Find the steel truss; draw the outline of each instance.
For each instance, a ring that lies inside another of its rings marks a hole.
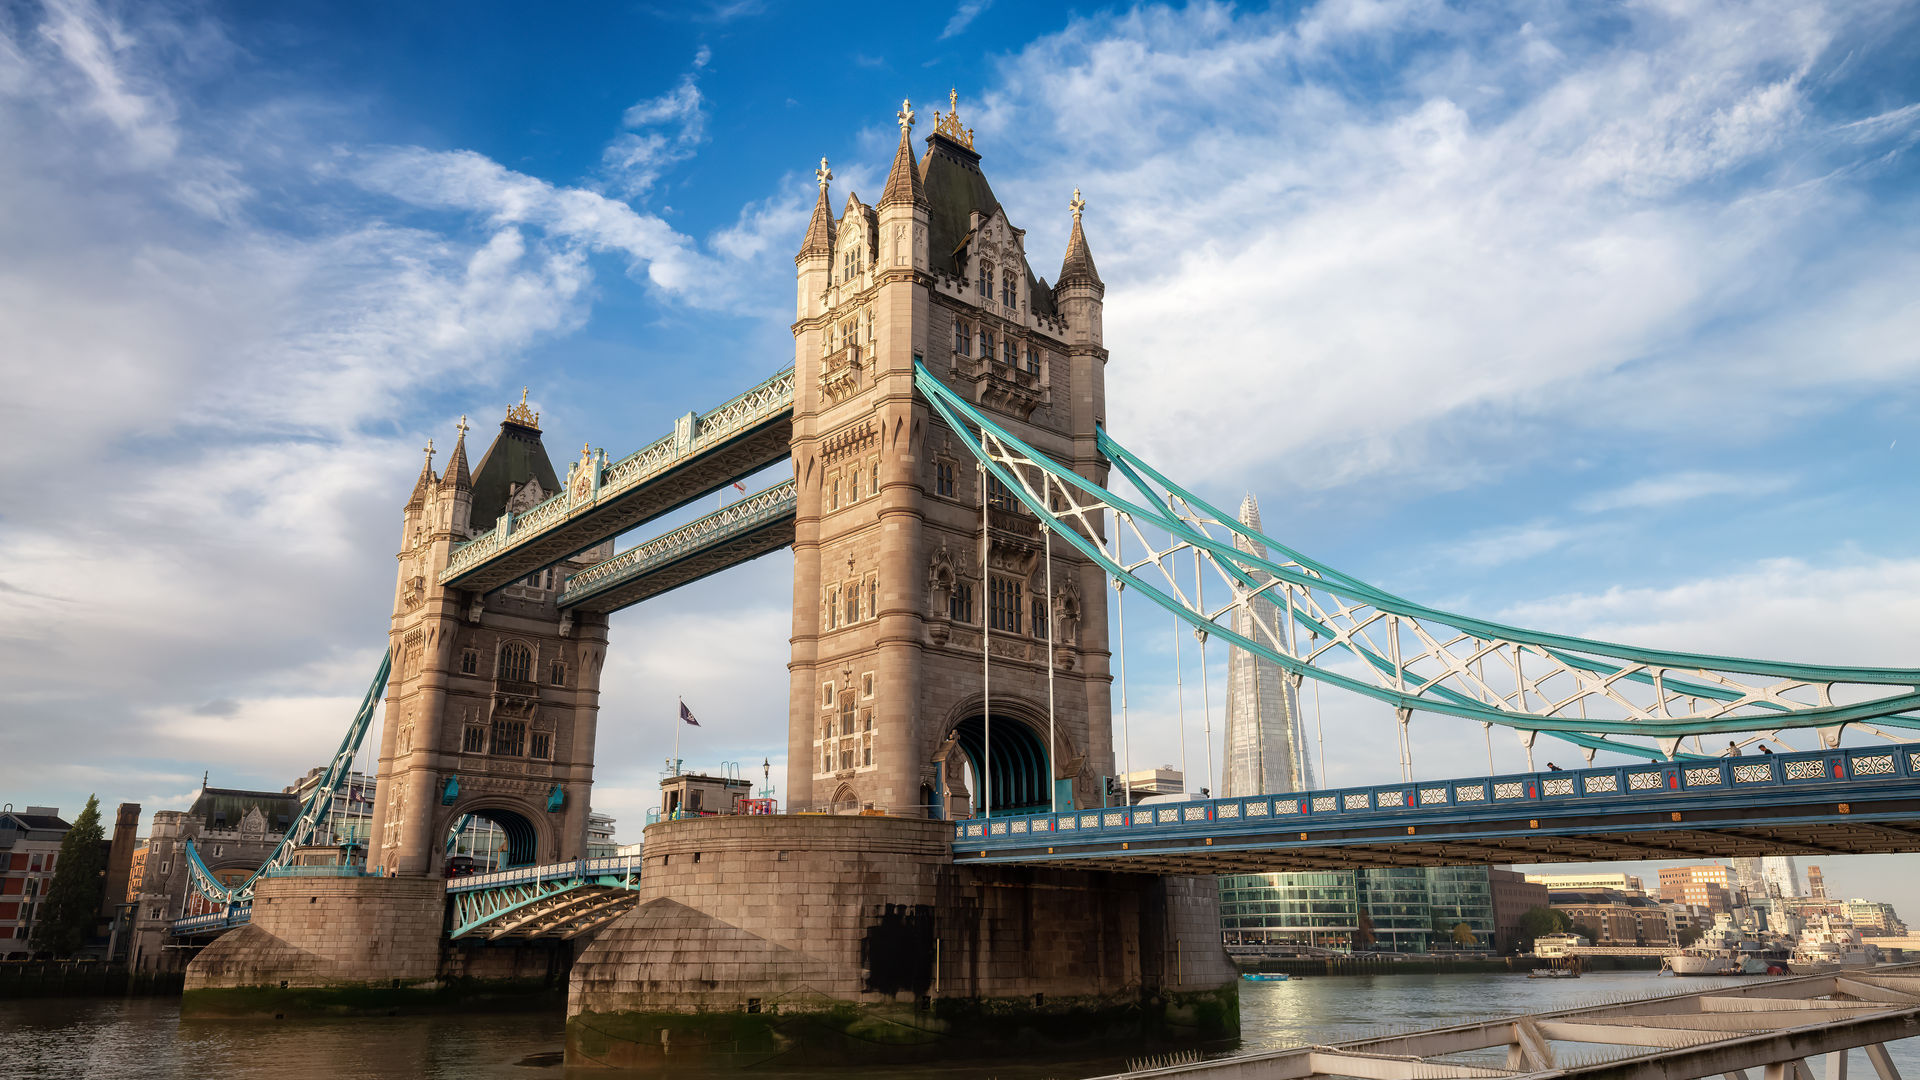
[[[240,884],[227,885],[218,881],[205,864],[191,840],[186,843],[187,862],[193,887],[208,901],[225,905],[248,904],[252,902],[255,883],[268,872],[289,864],[296,850],[311,843],[331,814],[336,794],[347,778],[383,693],[391,670],[392,658],[390,650],[384,654],[375,676],[338,749],[292,825],[258,870]]]
[[[490,876],[515,879],[471,888],[459,883],[449,888],[453,940],[468,937],[495,940],[511,937],[572,939],[597,928],[630,910],[639,901],[640,857],[623,857],[614,859],[581,860],[574,863]]]
[[[1415,604],[1320,563],[1224,513],[1157,471],[1099,430],[1099,447],[1143,498],[1128,500],[1031,448],[917,364],[916,386],[984,468],[998,478],[1044,525],[1107,570],[1117,591],[1131,587],[1193,628],[1202,641],[1215,635],[1281,666],[1296,683],[1307,677],[1392,705],[1403,731],[1416,710],[1509,727],[1529,745],[1542,732],[1593,752],[1601,749],[1658,759],[1680,755],[1683,736],[1733,732],[1770,738],[1787,729],[1813,729],[1826,747],[1836,746],[1847,724],[1894,739],[1864,722],[1920,730],[1920,670],[1809,665],[1649,649],[1511,627]],[[1251,632],[1233,631],[1230,615],[1244,611]],[[1123,547],[1144,553],[1122,558]]]

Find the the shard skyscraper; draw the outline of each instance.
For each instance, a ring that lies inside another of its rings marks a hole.
[[[1230,648],[1226,709],[1226,765],[1221,796],[1230,797],[1309,789],[1313,781],[1296,688],[1278,665],[1236,646]],[[1278,605],[1264,594],[1252,601],[1261,623],[1272,629],[1281,626]],[[1240,507],[1239,521],[1257,531],[1262,527],[1256,498],[1249,492]],[[1253,629],[1253,614],[1239,609],[1232,615],[1232,629],[1257,641],[1264,637]],[[1236,547],[1264,558],[1267,554],[1264,545],[1236,536]]]

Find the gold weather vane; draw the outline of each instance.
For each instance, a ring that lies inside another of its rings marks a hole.
[[[1076,223],[1080,221],[1086,203],[1082,197],[1080,190],[1076,187],[1069,205],[1073,217]]]
[[[961,126],[957,114],[957,89],[950,89],[950,111],[944,114],[936,110],[936,133],[947,137],[971,150],[974,146],[973,129]]]
[[[900,126],[904,132],[911,129],[915,120],[915,114],[911,107],[909,99],[904,98],[897,116]]]
[[[506,416],[506,421],[538,431],[539,427],[539,413],[529,409],[527,402],[528,388],[523,386],[523,391],[520,403],[509,410]]]
[[[816,177],[821,189],[826,190],[833,175],[828,163],[828,159],[823,156],[819,167],[816,171]]]

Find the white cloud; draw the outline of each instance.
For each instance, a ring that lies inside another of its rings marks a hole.
[[[1584,512],[1601,513],[1614,510],[1658,508],[1721,495],[1751,497],[1778,493],[1792,486],[1794,477],[1779,474],[1757,475],[1740,475],[1698,470],[1689,470],[1665,475],[1644,478],[1618,488],[1593,494],[1577,501],[1577,507]]]
[[[1574,530],[1542,522],[1532,523],[1475,534],[1456,545],[1454,555],[1457,560],[1471,566],[1486,568],[1535,557],[1557,549],[1578,538],[1580,534]]]
[[[993,0],[962,0],[944,27],[938,38],[944,40],[960,35],[978,16],[991,7]]]
[[[1461,9],[1432,4],[1324,3],[1291,17],[1202,5],[1079,19],[1006,61],[1003,84],[972,117],[1003,201],[1044,210],[1028,240],[1040,273],[1065,232],[1064,192],[1085,191],[1089,240],[1109,286],[1110,416],[1121,439],[1191,481],[1237,478],[1263,468],[1293,487],[1322,488],[1393,478],[1434,488],[1483,480],[1575,439],[1687,442],[1735,430],[1744,438],[1920,369],[1920,302],[1888,287],[1920,274],[1914,231],[1863,216],[1856,183],[1880,156],[1910,142],[1920,118],[1888,109],[1854,141],[1811,117],[1809,81],[1855,29],[1837,12],[1801,3],[1701,4],[1683,12],[1632,8],[1603,36],[1576,9]],[[1348,73],[1353,54],[1395,56],[1395,69]]]
[[[623,115],[623,124],[632,130],[666,126],[667,131],[636,130],[621,133],[603,152],[603,161],[620,189],[631,198],[649,193],[669,166],[691,158],[704,137],[705,120],[704,98],[696,82],[697,73],[710,62],[711,51],[703,45],[694,58],[693,71],[686,73],[672,91],[631,105]]]

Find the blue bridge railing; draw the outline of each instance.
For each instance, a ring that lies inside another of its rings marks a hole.
[[[251,905],[237,905],[225,911],[184,918],[174,921],[169,928],[170,936],[190,936],[230,929],[250,923]]]
[[[1518,810],[1563,803],[1568,811],[1583,805],[1602,812],[1611,804],[1622,810],[1656,798],[1725,802],[1727,796],[1761,799],[1768,793],[1839,787],[1867,794],[1875,782],[1920,778],[1920,744],[1891,744],[1881,747],[1848,747],[1812,752],[1719,758],[1694,758],[1596,768],[1425,781],[1222,799],[1165,802],[1064,812],[971,819],[954,824],[955,850],[969,852],[1088,840],[1173,835],[1197,829],[1214,836],[1236,831],[1311,830],[1415,817],[1461,820],[1504,816]]]

